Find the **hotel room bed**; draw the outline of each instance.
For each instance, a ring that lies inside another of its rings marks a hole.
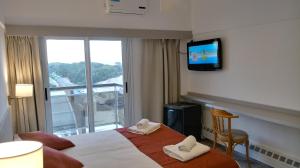
[[[221,167],[232,168],[239,168],[238,164],[233,159],[218,151],[212,149],[207,153],[187,162],[181,162],[168,156],[163,153],[162,147],[166,145],[175,144],[183,140],[185,136],[163,125],[159,130],[149,135],[140,135],[131,133],[127,131],[127,128],[123,128],[111,131],[107,131],[82,135],[67,137],[70,140],[77,146],[61,151],[77,159],[83,163],[86,168],[98,168],[99,166],[107,168],[121,167],[140,168],[157,168],[161,167],[172,168],[217,168]]]

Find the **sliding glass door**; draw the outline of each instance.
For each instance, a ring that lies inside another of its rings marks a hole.
[[[120,41],[94,40],[90,40],[89,42],[91,65],[91,72],[93,88],[93,97],[94,123],[96,131],[111,129],[117,128],[124,124],[124,105],[123,82],[122,53],[122,42]]]
[[[44,70],[44,81],[46,96],[46,118],[48,131],[52,132],[60,136],[65,136],[104,130],[113,129],[120,127],[124,124],[124,104],[123,81],[122,50],[122,40],[106,40],[72,39],[65,39],[47,38],[42,41],[45,45]]]

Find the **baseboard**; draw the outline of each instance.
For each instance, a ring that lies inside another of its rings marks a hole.
[[[267,146],[263,144],[260,144],[250,139],[250,148],[249,153],[251,158],[271,166],[277,168],[300,168],[300,159],[289,155],[273,148]],[[203,133],[203,137],[204,137],[208,139],[213,140],[213,131],[211,128],[204,126],[202,131]],[[245,146],[241,145],[238,145],[235,147],[235,151],[245,155]],[[223,145],[225,145],[223,143],[219,142],[217,143]]]

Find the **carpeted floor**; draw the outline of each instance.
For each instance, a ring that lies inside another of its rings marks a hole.
[[[273,168],[265,164],[255,160],[251,159],[250,161],[250,165],[249,166],[245,156],[237,152],[235,152],[234,155],[234,159],[238,162],[241,167],[242,168]],[[201,143],[205,144],[211,147],[212,147],[213,142],[207,139],[203,140],[202,139]],[[224,146],[218,145],[217,144],[217,148],[224,152],[225,154],[225,150]]]

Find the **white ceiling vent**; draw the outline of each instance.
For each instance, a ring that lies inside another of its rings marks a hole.
[[[106,5],[106,12],[109,13],[114,13],[131,14],[142,15],[146,12],[148,7],[147,0],[106,0],[105,7]]]

